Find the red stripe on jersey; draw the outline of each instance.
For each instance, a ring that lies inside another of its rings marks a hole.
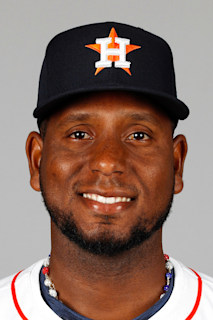
[[[19,305],[17,298],[15,286],[15,282],[18,276],[22,271],[21,271],[17,273],[13,279],[11,285],[11,290],[14,304],[17,311],[20,316],[23,320],[28,320],[23,313]]]
[[[198,279],[198,289],[196,301],[194,306],[191,312],[187,318],[184,320],[189,320],[193,318],[193,317],[197,311],[200,303],[202,292],[202,280],[198,273],[192,269],[191,269],[196,275]]]

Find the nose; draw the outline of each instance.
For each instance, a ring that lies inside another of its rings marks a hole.
[[[126,158],[125,151],[121,143],[117,143],[113,140],[107,141],[109,142],[103,141],[98,145],[94,151],[90,160],[90,164],[89,164],[91,172],[98,172],[106,176],[110,176],[114,173],[122,174],[124,172],[125,168]]]

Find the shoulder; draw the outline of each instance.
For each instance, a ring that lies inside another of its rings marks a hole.
[[[213,311],[213,278],[209,276],[202,273],[199,273],[200,276],[202,281],[202,302],[204,302],[211,305]]]
[[[24,302],[22,308],[26,310],[31,306],[32,295],[33,291],[32,284],[32,274],[35,269],[40,269],[42,263],[43,262],[39,261],[23,271],[19,272],[1,280],[0,281],[0,319],[20,319],[20,315],[18,313],[17,308],[17,304],[19,307],[19,302],[22,304],[19,297],[23,297]],[[38,274],[38,272],[35,273]]]
[[[208,290],[210,294],[213,294],[213,277],[211,277],[203,273],[186,266],[180,262],[172,258],[172,263],[173,261],[175,271],[177,272],[177,276],[182,275],[185,281],[186,281],[193,284],[194,283],[198,283],[200,282],[202,286],[205,290]]]
[[[191,305],[191,312],[195,312],[197,319],[208,319],[211,314],[213,319],[213,278],[187,267],[180,262],[176,260],[172,259],[174,265],[175,275],[175,282],[176,292],[182,296],[182,300],[184,298],[186,304]]]
[[[12,303],[11,287],[12,279],[13,279],[15,275],[12,275],[8,277],[1,280],[0,281],[0,315],[1,313],[1,309],[5,307],[3,306],[10,305],[11,307]]]
[[[205,274],[201,273],[198,274],[201,276],[201,277],[204,283],[208,286],[212,288],[213,288],[213,277],[211,277]]]

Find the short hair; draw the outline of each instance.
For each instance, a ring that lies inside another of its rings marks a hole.
[[[40,119],[38,119],[38,123],[37,121],[38,125],[39,131],[42,138],[44,140],[46,134],[47,128],[49,117],[42,120]]]

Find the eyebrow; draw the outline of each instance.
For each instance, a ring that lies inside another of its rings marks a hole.
[[[145,113],[123,113],[124,116],[130,118],[131,120],[138,121],[148,121],[148,122],[157,124],[158,122],[156,118],[149,114],[144,112]]]
[[[100,117],[95,113],[78,113],[76,114],[71,114],[69,115],[59,123],[58,127],[60,127],[66,125],[67,123],[79,121],[84,121]]]

